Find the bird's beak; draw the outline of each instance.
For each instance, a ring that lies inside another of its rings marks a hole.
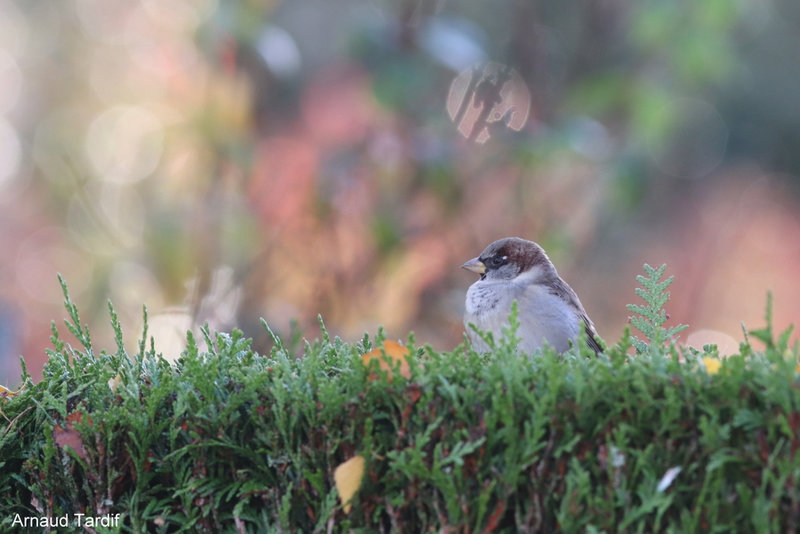
[[[486,270],[486,265],[478,258],[474,258],[466,262],[460,267],[470,271],[481,275],[485,274]]]

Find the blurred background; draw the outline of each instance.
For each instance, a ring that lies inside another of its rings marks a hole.
[[[40,375],[53,319],[60,328],[66,315],[56,273],[63,274],[99,349],[114,347],[106,301],[114,302],[131,347],[141,333],[143,304],[147,306],[157,348],[169,356],[179,355],[186,330],[207,322],[214,329],[242,328],[262,352],[270,347],[259,317],[296,344],[318,335],[317,315],[321,314],[330,332],[352,342],[383,325],[388,337],[403,340],[412,329],[418,341],[446,351],[461,343],[464,293],[475,277],[458,267],[495,239],[516,234],[543,244],[609,344],[620,340],[643,263],[668,264],[667,274],[677,276],[667,308],[671,322],[691,325],[680,339],[698,346],[711,341],[731,353],[747,328],[763,327],[767,290],[774,291],[775,328],[783,329],[800,318],[800,214],[797,177],[800,173],[800,4],[792,0],[727,0],[534,2],[527,0],[170,0],[0,0],[0,384],[18,384],[20,354],[35,378]]]

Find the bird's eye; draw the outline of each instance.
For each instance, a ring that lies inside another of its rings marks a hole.
[[[494,256],[491,260],[491,263],[493,267],[499,267],[503,265],[506,261],[507,260],[507,256],[503,256],[497,255],[498,256]]]

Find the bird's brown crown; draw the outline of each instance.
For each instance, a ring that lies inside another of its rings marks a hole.
[[[511,237],[498,240],[486,247],[479,257],[480,261],[486,265],[487,271],[502,269],[506,270],[508,266],[513,266],[514,275],[525,272],[535,267],[543,268],[548,275],[550,271],[555,272],[550,261],[545,252],[537,243],[516,237]]]

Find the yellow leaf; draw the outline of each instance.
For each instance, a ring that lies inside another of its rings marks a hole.
[[[702,360],[708,374],[713,375],[718,373],[722,365],[720,361],[714,358],[704,357]]]
[[[116,390],[121,383],[122,381],[121,376],[122,375],[118,374],[116,376],[108,380],[108,385],[112,392],[116,392]]]
[[[19,394],[22,390],[22,387],[21,389],[17,391],[13,391],[1,385],[0,386],[0,399],[4,399],[11,398]]]
[[[334,482],[343,506],[343,511],[348,514],[351,508],[351,500],[361,485],[361,481],[363,476],[365,459],[360,454],[353,457],[337,466],[334,472]]]
[[[407,359],[409,355],[409,350],[405,347],[396,342],[390,340],[386,340],[383,346],[383,350],[395,365],[399,362],[400,366],[399,369],[399,374],[407,379],[411,376],[409,363]],[[367,366],[372,359],[378,359],[380,368],[387,373],[389,382],[392,382],[392,366],[383,357],[383,353],[380,346],[362,356],[362,361]],[[371,376],[370,379],[375,379],[375,376]]]

